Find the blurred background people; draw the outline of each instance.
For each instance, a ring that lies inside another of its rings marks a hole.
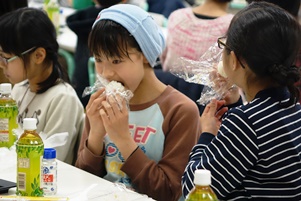
[[[180,56],[191,60],[198,60],[207,51],[209,47],[215,43],[218,37],[225,34],[227,30],[233,15],[227,12],[228,7],[231,0],[205,0],[204,3],[196,7],[180,9],[173,12],[168,18],[167,35],[167,45],[161,57],[161,64],[164,71],[168,71]]]
[[[174,11],[178,9],[183,8],[185,7],[185,3],[184,0],[147,0],[148,8],[148,10],[146,11],[151,12],[161,14],[168,18],[170,14]]]
[[[225,34],[227,30],[233,15],[227,12],[230,0],[205,0],[204,3],[196,7],[185,8],[174,11],[168,18],[167,31],[167,44],[165,49],[160,58],[161,64],[157,65],[156,74],[159,79],[164,83],[172,86],[180,91],[196,102],[200,97],[204,86],[199,84],[189,83],[180,78],[179,78],[168,72],[174,63],[179,61],[178,59],[181,57],[196,61],[207,51],[209,47],[215,43],[218,37]],[[202,114],[204,107],[197,103],[200,114]],[[163,67],[163,71],[159,69]]]

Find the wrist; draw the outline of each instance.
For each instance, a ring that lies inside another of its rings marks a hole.
[[[93,154],[97,155],[101,155],[103,151],[103,138],[101,138],[97,137],[90,132],[90,133],[87,140],[87,147]]]

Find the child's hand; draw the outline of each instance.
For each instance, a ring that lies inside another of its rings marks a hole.
[[[118,148],[122,155],[125,161],[129,157],[138,146],[135,142],[130,133],[129,128],[129,117],[127,103],[126,99],[122,97],[118,94],[113,95],[115,96],[111,95],[106,99],[108,100],[102,102],[103,107],[100,111],[101,116],[104,124],[105,129],[107,133],[110,138]]]
[[[100,115],[100,111],[102,107],[102,102],[106,99],[106,95],[104,93],[105,89],[104,88],[99,90],[98,91],[91,95],[90,99],[86,107],[86,114],[89,120],[90,124],[90,133],[92,133],[99,134],[102,139],[106,133],[105,128],[103,124],[102,119]]]
[[[222,109],[218,109],[220,108],[224,105],[225,101],[224,100],[218,101],[214,99],[206,106],[206,107],[200,119],[201,126],[202,132],[207,132],[212,134],[217,135],[219,128],[220,128],[221,120],[220,120],[223,115],[228,109],[229,108],[223,107]]]
[[[126,104],[126,100],[119,95],[117,93],[115,96],[111,95],[107,98],[107,100],[102,102],[103,107],[100,111],[100,114],[104,124],[105,129],[111,140],[116,144],[120,141],[127,140],[131,138],[131,136],[129,130],[128,109]]]

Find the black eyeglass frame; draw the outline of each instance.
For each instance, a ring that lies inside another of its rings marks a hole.
[[[226,37],[219,37],[217,40],[218,47],[221,49],[225,49],[224,48],[225,47],[227,49],[230,51],[233,51],[234,52],[231,48],[222,41],[222,39],[226,39]],[[243,68],[245,69],[245,67],[239,58],[237,57],[238,60],[242,67]],[[224,46],[224,47],[221,47],[223,46]]]

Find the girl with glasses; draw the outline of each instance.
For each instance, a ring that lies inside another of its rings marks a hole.
[[[14,86],[12,92],[12,96],[18,104],[19,114],[18,122],[21,129],[24,118],[37,118],[37,129],[44,141],[46,147],[48,146],[56,148],[58,159],[72,164],[74,153],[74,146],[83,121],[83,116],[84,112],[83,107],[69,81],[66,69],[63,69],[58,61],[58,44],[56,40],[56,32],[54,27],[47,15],[41,10],[33,8],[22,8],[3,15],[0,19],[0,65],[5,75]]]
[[[299,71],[294,62],[301,45],[301,33],[300,26],[294,17],[281,8],[269,3],[261,2],[254,2],[236,14],[232,20],[225,38],[220,38],[218,42],[223,49],[223,62],[224,70],[230,80],[244,91],[248,104],[235,108],[229,109],[220,122],[220,115],[216,115],[216,110],[221,102],[214,100],[205,108],[201,118],[202,133],[197,145],[193,147],[186,169],[182,178],[182,187],[183,193],[186,197],[193,188],[194,170],[199,169],[210,169],[212,176],[212,187],[220,200],[301,200],[301,139],[300,135],[301,129],[301,107],[298,101],[299,97],[299,91],[293,84],[300,79]]]

